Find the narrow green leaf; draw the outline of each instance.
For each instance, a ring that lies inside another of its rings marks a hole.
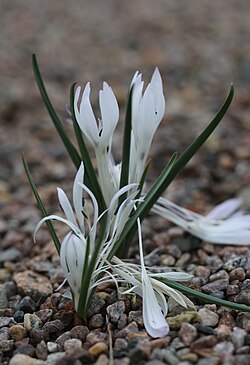
[[[61,139],[64,144],[69,155],[72,161],[75,165],[78,169],[79,168],[81,161],[79,154],[71,142],[65,131],[61,122],[55,111],[49,98],[45,87],[42,78],[40,71],[35,54],[33,54],[32,57],[32,63],[35,77],[39,90],[49,114],[56,129]]]
[[[174,281],[168,279],[162,278],[156,279],[171,287],[172,288],[177,290],[188,296],[195,297],[204,302],[211,303],[222,306],[237,310],[246,312],[250,312],[250,306],[243,305],[225,300],[220,299],[200,292],[196,290],[192,289]]]
[[[128,184],[129,179],[129,175],[130,153],[131,140],[132,120],[132,103],[133,85],[130,89],[129,93],[127,106],[126,111],[124,130],[123,141],[123,148],[122,157],[121,168],[120,185],[120,189]],[[118,205],[119,205],[126,199],[127,193],[125,193],[120,197]]]
[[[48,216],[48,214],[43,204],[35,185],[32,178],[28,165],[23,155],[22,159],[24,168],[28,179],[32,190],[35,197],[38,205],[40,209],[42,216],[44,217]],[[55,231],[51,222],[50,221],[46,221],[46,224],[49,231],[52,239],[55,245],[58,252],[59,254],[60,252],[60,242]]]
[[[75,95],[74,91],[76,83],[71,86],[70,93],[70,106],[75,133],[77,140],[82,159],[84,163],[86,176],[85,179],[85,183],[94,194],[98,202],[99,208],[101,213],[106,209],[106,205],[103,196],[99,183],[97,179],[96,174],[94,169],[85,143],[82,134],[82,132],[77,122],[74,109],[74,95]]]

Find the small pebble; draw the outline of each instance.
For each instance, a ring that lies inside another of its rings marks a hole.
[[[0,284],[0,309],[4,309],[8,308],[8,301],[7,294],[5,286],[6,285]]]
[[[12,317],[0,317],[0,328],[9,326],[9,324],[14,323],[14,318]]]
[[[232,336],[232,332],[230,328],[227,326],[223,324],[221,324],[216,328],[216,332],[218,340],[224,341],[226,340],[230,340]]]
[[[199,320],[199,317],[197,312],[193,311],[188,311],[184,312],[179,315],[172,317],[168,317],[167,320],[169,325],[171,329],[175,330],[180,328],[182,324],[182,323],[186,322],[190,323],[191,322],[195,322]]]
[[[27,331],[23,326],[19,325],[12,325],[14,326],[10,327],[9,333],[12,338],[16,343],[16,341],[20,341],[27,336]]]
[[[43,329],[48,331],[50,333],[57,333],[63,330],[64,329],[64,325],[61,320],[55,319],[57,320],[50,321],[45,323],[43,327]]]
[[[124,313],[125,309],[125,305],[124,301],[118,301],[108,306],[107,309],[106,309],[109,316],[110,321],[115,324],[117,324],[122,314]]]
[[[58,337],[57,338],[55,341],[60,347],[61,352],[64,348],[64,345],[67,340],[71,339],[71,333],[72,332],[69,331],[65,332]]]
[[[47,348],[49,353],[51,353],[58,352],[60,349],[58,344],[54,342],[49,341],[47,344]]]
[[[21,253],[18,249],[14,248],[10,248],[3,251],[0,251],[0,263],[1,263],[8,261],[17,261],[22,257]]]
[[[52,318],[53,314],[53,313],[52,309],[42,309],[44,310],[40,310],[34,313],[42,320],[43,324],[44,323],[48,321]]]
[[[184,344],[184,345],[189,346],[194,340],[197,336],[197,330],[194,326],[189,323],[184,322],[183,324],[182,322],[178,335]]]
[[[93,315],[89,321],[89,328],[92,329],[98,328],[102,327],[105,323],[105,321],[103,315],[99,313],[100,314],[97,314]]]
[[[94,345],[90,347],[88,351],[91,356],[96,357],[102,353],[108,351],[108,347],[105,343],[101,342],[99,342]]]
[[[54,353],[48,354],[45,365],[53,365],[60,364],[63,362],[61,362],[62,360],[65,356],[65,352],[56,352]]]
[[[226,290],[229,283],[229,280],[227,279],[220,279],[222,280],[217,280],[210,283],[206,284],[203,286],[202,287],[202,291],[207,294],[214,294],[212,293],[221,291]]]
[[[126,351],[128,347],[128,343],[126,339],[122,338],[118,338],[115,340],[114,347],[114,351],[120,352],[125,351]]]
[[[235,348],[234,347],[233,343],[229,341],[226,341],[218,343],[214,346],[214,351],[220,353],[228,353],[232,354],[233,353]]]
[[[229,274],[230,281],[238,280],[240,281],[244,281],[246,274],[245,276],[245,272],[243,268],[242,267],[238,267],[238,268],[233,269]]]
[[[37,358],[42,360],[46,360],[48,355],[48,349],[46,344],[45,341],[41,341],[41,342],[37,344],[36,349],[36,354]]]
[[[66,355],[71,355],[82,349],[82,342],[78,339],[68,339],[70,340],[66,340],[64,344],[64,349],[66,353]]]
[[[138,325],[138,326],[142,328],[144,325],[143,318],[141,310],[137,311],[130,311],[128,317],[128,321],[130,322],[135,321]]]
[[[14,274],[13,278],[16,283],[18,292],[22,295],[25,296],[29,296],[36,301],[42,299],[40,298],[45,298],[51,294],[52,294],[53,290],[52,286],[48,278],[39,274],[35,273],[36,272],[29,270],[27,270],[22,272],[16,273]]]
[[[105,300],[100,296],[96,294],[94,294],[92,298],[90,306],[88,312],[88,318],[90,318],[95,314],[100,313],[102,308],[103,308],[105,304]]]
[[[232,332],[232,342],[234,345],[237,350],[243,346],[246,333],[247,332],[243,329],[236,327],[235,327]]]
[[[4,327],[0,328],[0,341],[5,340],[9,340],[10,338],[9,331],[9,327]]]
[[[89,330],[86,326],[80,325],[73,327],[70,331],[71,337],[74,338],[81,340],[83,342],[85,342],[87,336],[89,332]]]
[[[42,360],[35,359],[27,355],[21,354],[15,354],[11,359],[9,363],[9,365],[46,365],[44,364],[46,363]],[[47,362],[46,364],[47,365]]]
[[[216,273],[212,274],[209,278],[210,282],[212,282],[222,279],[229,279],[229,275],[225,270],[221,270]]]
[[[5,352],[7,352],[13,349],[14,347],[14,341],[12,340],[1,340],[0,345],[0,351]]]
[[[250,290],[246,290],[244,291],[243,291],[236,295],[234,299],[236,303],[245,304],[249,306],[250,304]]]
[[[13,315],[15,321],[18,323],[23,322],[24,318],[24,312],[20,310],[18,310],[14,313],[14,317]]]
[[[201,325],[211,327],[215,327],[217,324],[219,320],[219,315],[214,312],[206,308],[203,308],[198,311],[199,318],[200,316],[200,321]]]
[[[109,359],[107,356],[108,355],[102,354],[98,357],[98,358],[94,365],[108,365],[110,364]]]
[[[34,314],[26,313],[24,316],[24,327],[28,332],[32,330],[38,330],[42,328],[43,324],[39,317],[38,316]]]
[[[35,355],[35,349],[32,345],[27,343],[27,344],[20,345],[15,351],[14,354],[19,353],[30,356],[30,357],[34,357]]]
[[[24,296],[26,297],[22,298],[18,305],[18,308],[16,309],[23,311],[25,313],[31,313],[35,312],[36,308],[36,304],[34,300],[29,296]]]

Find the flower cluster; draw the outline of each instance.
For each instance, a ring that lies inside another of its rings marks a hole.
[[[204,240],[215,243],[250,244],[250,216],[239,209],[241,204],[240,199],[231,199],[216,207],[205,217],[178,206],[160,195],[180,170],[197,151],[218,124],[232,101],[232,90],[219,113],[197,140],[177,161],[175,155],[151,189],[147,190],[145,182],[148,155],[154,134],[164,115],[165,107],[162,80],[158,69],[156,68],[149,83],[143,93],[144,85],[141,73],[136,72],[130,86],[130,112],[128,144],[122,147],[127,158],[116,164],[112,154],[112,138],[119,119],[119,107],[115,96],[110,86],[105,81],[99,93],[100,118],[96,118],[90,101],[90,82],[82,89],[79,85],[76,89],[71,107],[72,118],[95,151],[97,170],[97,178],[87,180],[84,176],[91,177],[91,173],[87,168],[94,170],[86,151],[82,156],[83,162],[79,162],[79,155],[68,139],[50,104],[35,61],[35,71],[42,94],[49,110],[69,152],[73,154],[73,159],[78,169],[73,185],[72,204],[63,190],[58,187],[58,201],[66,217],[54,215],[46,215],[39,197],[37,200],[45,217],[36,226],[35,234],[42,224],[55,219],[69,226],[69,232],[62,240],[58,250],[63,271],[73,294],[75,309],[85,318],[94,289],[101,283],[110,281],[125,282],[131,285],[129,292],[133,291],[143,298],[143,315],[145,328],[152,337],[164,337],[170,330],[165,319],[169,307],[165,296],[186,308],[194,305],[185,295],[162,282],[159,278],[180,281],[188,281],[193,277],[189,274],[176,272],[154,273],[144,265],[141,225],[141,217],[150,210],[170,220],[192,234]],[[138,231],[140,265],[128,263],[115,256],[120,248],[135,227]],[[97,185],[104,201],[104,208],[100,211],[100,203],[95,192]],[[32,184],[36,198],[39,195]],[[122,175],[126,169],[125,178],[123,182]],[[92,204],[86,204],[86,197]]]

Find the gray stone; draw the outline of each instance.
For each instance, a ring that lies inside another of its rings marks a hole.
[[[15,354],[11,359],[9,363],[9,365],[46,365],[44,364],[46,363],[42,360],[35,359],[27,355],[21,354]],[[47,365],[47,362],[46,364]]]
[[[3,327],[1,328],[0,329],[0,341],[5,340],[9,340],[10,338],[9,332],[9,328],[7,327]]]
[[[233,329],[232,336],[232,341],[236,349],[238,349],[243,346],[244,342],[245,334],[246,336],[246,331],[243,329],[236,327]]]
[[[82,341],[83,342],[85,341],[87,334],[88,336],[89,331],[88,327],[81,325],[80,325],[73,327],[70,331],[70,333],[72,338],[76,338]]]
[[[24,316],[24,327],[28,332],[32,330],[38,330],[42,328],[43,324],[39,317],[34,314],[26,313]]]
[[[66,332],[65,332],[57,338],[55,342],[60,346],[60,347],[61,352],[64,348],[64,344],[67,340],[71,339],[71,333],[72,332],[68,331]]]
[[[54,352],[56,353],[52,353],[48,355],[46,361],[46,365],[56,365],[58,361],[59,364],[59,361],[65,357],[65,352]]]
[[[5,352],[7,352],[13,349],[14,347],[14,341],[12,340],[1,340],[0,345],[0,351]]]
[[[102,308],[104,307],[105,303],[104,299],[99,296],[100,295],[94,294],[92,298],[90,306],[88,312],[88,318],[92,317],[95,314],[100,313]]]
[[[63,330],[64,329],[64,325],[61,320],[55,319],[57,320],[50,321],[45,323],[43,327],[43,329],[48,331],[50,333],[57,333]]]
[[[105,323],[105,321],[102,314],[98,313],[98,314],[93,315],[90,320],[89,323],[89,328],[92,329],[98,328],[102,327]]]
[[[215,327],[217,324],[219,320],[219,315],[214,312],[206,308],[203,308],[198,311],[198,312],[200,319],[200,321],[201,325],[211,327]]]
[[[9,249],[2,251],[0,251],[0,263],[8,261],[16,261],[20,259],[21,257],[21,253],[18,249],[14,248],[9,248]]]
[[[124,301],[118,301],[112,304],[107,307],[107,312],[109,316],[111,322],[115,324],[117,324],[122,314],[124,313],[125,309],[125,305]]]
[[[66,340],[64,344],[64,349],[66,353],[66,355],[71,355],[75,353],[80,350],[81,350],[82,346],[82,342],[78,339],[68,339],[70,340]]]
[[[181,327],[178,334],[184,345],[189,346],[194,340],[197,336],[197,331],[196,327],[195,327],[189,323],[184,322],[184,323],[181,324]]]
[[[7,294],[6,290],[5,285],[0,284],[0,309],[4,309],[8,308],[8,301]]]
[[[202,287],[202,291],[207,294],[212,294],[212,293],[221,291],[226,290],[229,283],[229,280],[227,279],[220,279],[222,280],[217,280],[210,283],[206,284],[203,286]]]
[[[250,290],[247,290],[243,291],[236,295],[234,300],[235,300],[236,303],[245,304],[249,306],[250,304]]]
[[[49,353],[59,352],[60,348],[60,347],[57,343],[49,341],[47,344],[47,348]]]
[[[9,326],[9,324],[14,323],[15,323],[14,318],[12,317],[0,317],[0,328]]]
[[[235,348],[234,347],[233,343],[229,341],[222,341],[224,342],[217,343],[214,347],[214,351],[218,353],[227,353],[231,354],[233,353]]]

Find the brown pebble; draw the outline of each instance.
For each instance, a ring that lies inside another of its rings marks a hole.
[[[190,347],[191,351],[199,355],[203,356],[210,355],[212,352],[212,348],[216,345],[217,341],[216,336],[212,335],[208,335],[208,336],[200,338],[193,342]]]
[[[244,269],[240,267],[233,269],[229,274],[230,281],[238,280],[240,281],[244,281],[245,279],[246,274],[245,273]]]
[[[9,332],[10,335],[15,342],[18,341],[20,341],[26,337],[27,331],[23,326],[19,325],[12,325],[14,326],[10,327]]]
[[[29,296],[36,301],[40,299],[42,298],[40,297],[46,297],[50,294],[52,294],[53,289],[51,284],[48,278],[39,274],[36,273],[30,270],[25,270],[25,271],[14,274],[13,278],[16,283],[18,292],[23,296]]]
[[[86,339],[86,337],[89,333],[89,331],[88,327],[81,325],[80,325],[73,327],[70,331],[70,333],[72,338],[76,338],[82,341],[83,343]]]
[[[88,351],[90,355],[96,357],[100,354],[107,351],[108,350],[108,346],[104,343],[103,342],[99,342],[97,343],[91,347],[90,347]]]
[[[197,336],[197,330],[194,326],[189,323],[184,322],[184,323],[181,324],[181,327],[178,334],[181,340],[185,346],[189,346],[194,340]]]

